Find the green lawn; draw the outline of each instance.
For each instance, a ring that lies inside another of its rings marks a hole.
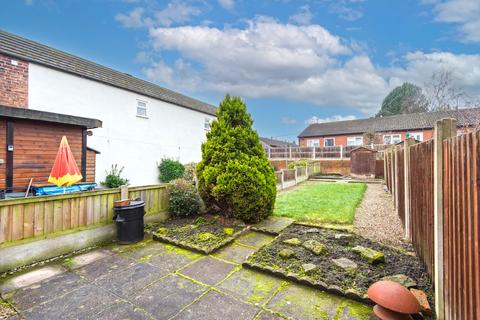
[[[297,187],[290,191],[280,192],[277,196],[274,213],[274,216],[289,217],[298,220],[314,220],[321,223],[340,224],[352,224],[354,217],[356,208],[360,203],[366,189],[366,184],[360,183],[342,183],[320,182],[305,183]]]

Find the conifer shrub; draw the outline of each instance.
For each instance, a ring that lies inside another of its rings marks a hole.
[[[218,119],[212,122],[211,129],[207,134],[207,139],[202,146],[202,160],[197,166],[197,175],[199,191],[208,212],[237,218],[247,222],[258,222],[269,216],[273,210],[276,194],[276,182],[274,171],[267,158],[260,143],[258,135],[252,128],[253,121],[247,112],[245,103],[239,97],[231,97],[227,95],[218,108]]]

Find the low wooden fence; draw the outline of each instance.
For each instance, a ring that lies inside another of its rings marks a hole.
[[[275,148],[267,147],[263,149],[268,158],[272,160],[288,160],[311,159],[340,159],[349,158],[352,150],[360,146],[341,146],[307,147],[279,147]],[[370,145],[365,145],[365,147],[378,151],[377,155],[378,159],[383,159],[383,151],[388,148],[389,145],[382,145],[372,144]]]
[[[59,232],[67,231],[85,227],[112,223],[113,214],[113,202],[120,199],[121,192],[119,188],[60,195],[35,197],[0,201],[0,244],[20,240],[47,236]],[[130,199],[139,198],[145,202],[146,215],[161,212],[168,210],[168,194],[166,185],[153,185],[151,186],[133,187],[128,189]]]
[[[405,225],[405,236],[411,239],[415,249],[432,279],[435,289],[435,304],[438,319],[478,319],[480,312],[480,228],[479,198],[480,164],[480,132],[476,131],[457,136],[456,123],[455,119],[444,119],[436,123],[434,139],[413,145],[413,140],[408,140],[401,146],[396,146],[385,152],[385,182],[388,190],[392,193],[397,210]]]
[[[277,190],[282,190],[296,185],[297,184],[306,180],[310,177],[316,174],[320,173],[320,165],[319,161],[314,163],[309,163],[305,166],[298,166],[292,169],[285,169],[275,172],[277,184]]]

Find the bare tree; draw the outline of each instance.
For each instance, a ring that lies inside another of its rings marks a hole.
[[[471,97],[465,92],[463,88],[455,85],[455,79],[451,70],[442,70],[433,73],[429,82],[424,85],[424,93],[427,100],[429,110],[431,111],[454,110],[461,108],[480,106],[478,97]]]

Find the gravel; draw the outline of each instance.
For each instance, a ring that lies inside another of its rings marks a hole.
[[[9,317],[14,315],[15,313],[14,311],[5,304],[1,298],[0,299],[0,319],[6,319]]]
[[[381,184],[367,184],[367,188],[363,199],[356,212],[354,224],[354,232],[364,237],[390,246],[399,247],[411,251],[412,248],[409,242],[403,240],[404,232],[400,219],[395,212],[391,195],[386,192]]]

